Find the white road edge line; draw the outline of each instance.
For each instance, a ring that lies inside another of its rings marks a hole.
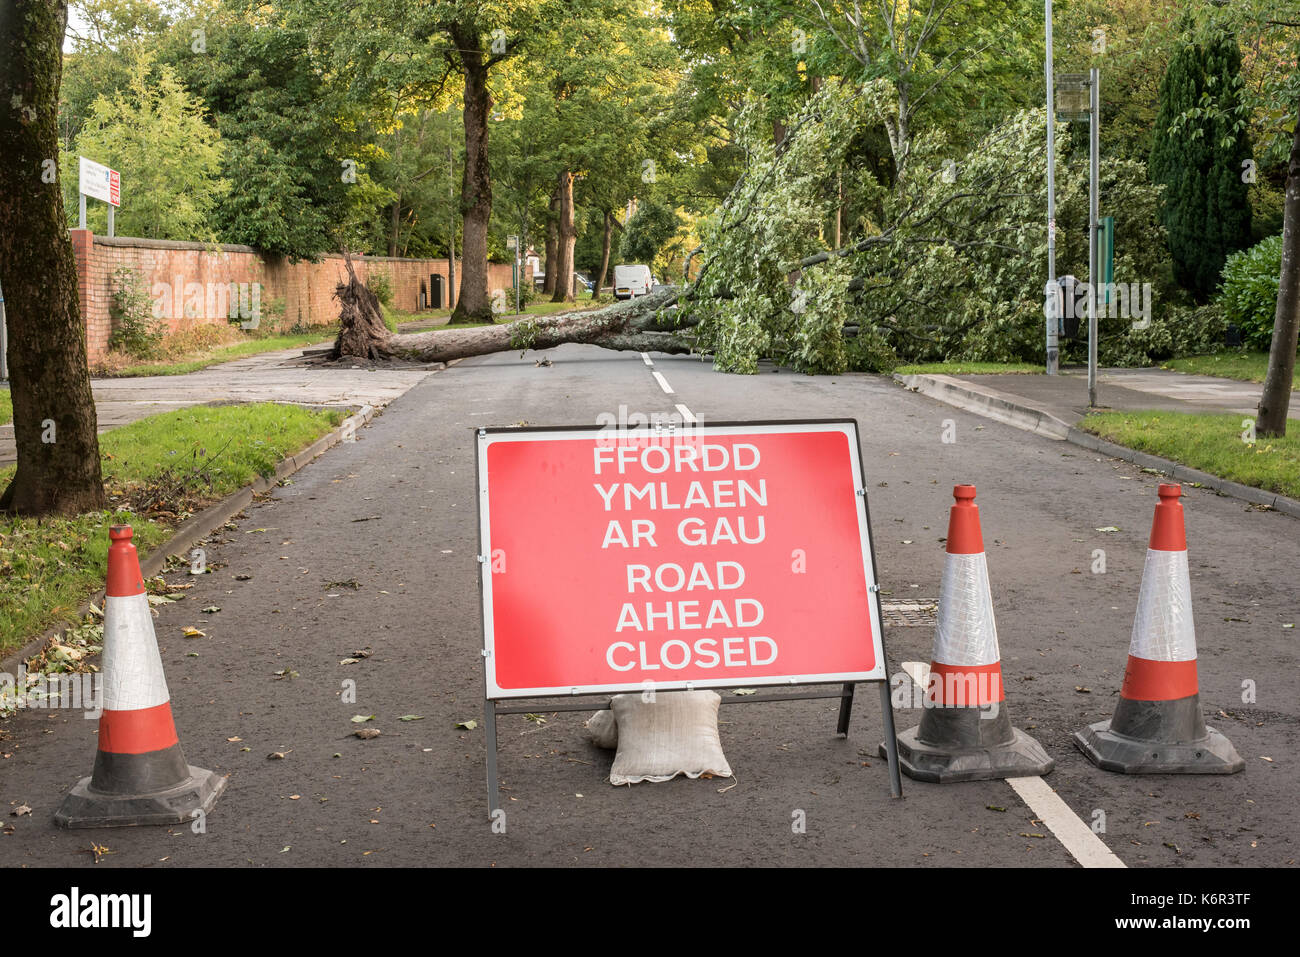
[[[675,407],[682,416],[684,424],[695,424],[699,421],[696,416],[684,404],[678,403]]]
[[[1127,868],[1125,864],[1040,776],[1006,778],[1007,783],[1034,814],[1036,819],[1041,820],[1076,861],[1084,868]],[[930,667],[928,663],[913,661],[901,662],[901,668],[919,688],[927,687]]]
[[[653,371],[652,374],[658,382],[665,393],[670,395],[675,394],[674,391],[661,373],[657,371]]]
[[[643,361],[647,367],[653,368],[653,362],[647,353],[643,352],[640,354]]]

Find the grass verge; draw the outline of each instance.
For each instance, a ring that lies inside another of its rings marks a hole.
[[[1224,351],[1214,354],[1171,359],[1161,364],[1163,368],[1185,373],[1220,377],[1262,383],[1266,376],[1269,356],[1267,352],[1252,352]],[[1300,389],[1300,364],[1293,375],[1292,389]]]
[[[337,334],[337,327],[322,327],[306,333],[247,339],[233,344],[222,345],[192,353],[174,360],[149,361],[110,369],[106,368],[97,369],[97,374],[113,377],[127,377],[180,375],[197,371],[213,365],[267,352],[295,348],[331,341]]]
[[[12,419],[12,407],[9,389],[0,389],[0,426],[9,423]]]
[[[7,655],[50,626],[72,621],[79,604],[104,585],[109,525],[132,524],[135,544],[142,557],[170,537],[174,527],[198,510],[243,487],[260,475],[271,475],[278,463],[336,427],[347,414],[341,410],[317,411],[295,406],[260,403],[247,405],[201,406],[151,416],[99,436],[108,510],[68,519],[35,519],[0,516],[0,657]],[[13,466],[0,470],[0,489],[8,482]]]
[[[1196,414],[1158,411],[1100,413],[1088,416],[1080,424],[1080,428],[1123,446],[1163,457],[1222,478],[1300,499],[1300,425],[1292,421],[1287,436],[1280,439],[1259,437],[1250,445],[1242,438],[1247,429],[1240,414]]]
[[[926,374],[961,375],[1006,374],[1031,374],[1044,372],[1043,366],[1026,363],[953,362],[938,362],[898,366],[893,372],[903,375]]]

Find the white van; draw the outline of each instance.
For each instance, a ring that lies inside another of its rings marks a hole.
[[[649,294],[652,289],[654,282],[648,265],[629,264],[615,266],[613,277],[614,298],[621,300]]]

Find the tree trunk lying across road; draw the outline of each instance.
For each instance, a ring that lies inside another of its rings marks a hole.
[[[351,356],[372,357],[383,355],[418,362],[444,362],[460,358],[515,350],[546,349],[566,343],[583,343],[621,351],[653,351],[678,354],[692,351],[687,329],[661,325],[658,312],[676,303],[678,291],[674,286],[664,286],[645,296],[596,310],[525,318],[506,324],[463,329],[451,326],[421,333],[392,335],[383,330],[383,336],[370,325],[369,341],[361,342],[348,328],[350,310],[344,308],[344,325],[335,348],[344,343],[356,351],[339,351],[335,358]]]

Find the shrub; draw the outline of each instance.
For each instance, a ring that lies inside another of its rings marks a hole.
[[[393,301],[393,288],[391,278],[385,273],[376,273],[367,278],[366,284],[383,306],[391,308]]]
[[[1244,343],[1249,347],[1267,350],[1271,344],[1281,268],[1282,236],[1278,235],[1264,240],[1251,248],[1237,252],[1227,259],[1217,300],[1225,320],[1238,326],[1241,331]]]
[[[109,309],[113,330],[109,342],[110,348],[120,349],[135,357],[148,359],[156,357],[166,329],[165,322],[153,316],[152,300],[142,287],[138,274],[130,268],[120,267],[111,275],[111,301]]]

